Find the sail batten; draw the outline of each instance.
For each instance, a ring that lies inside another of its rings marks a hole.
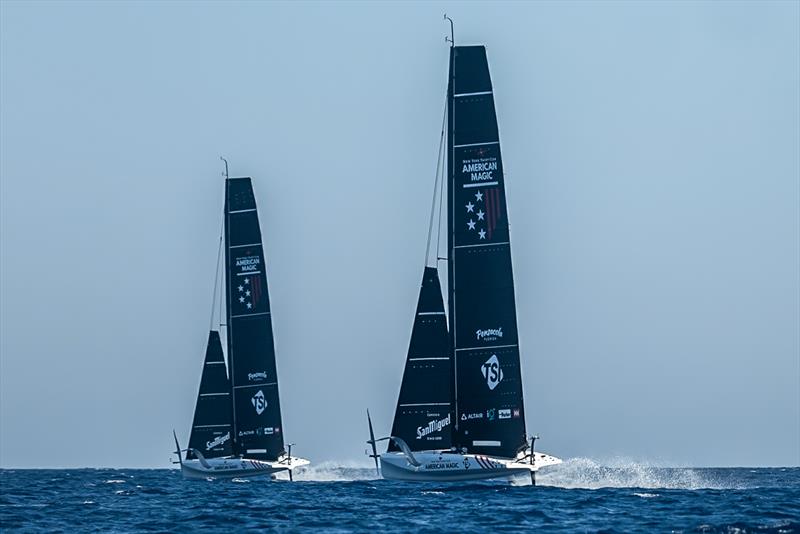
[[[225,221],[226,293],[226,322],[228,326],[228,351],[231,373],[234,451],[249,457],[266,460],[276,460],[283,452],[284,448],[272,325],[263,246],[255,199],[250,178],[227,178],[226,183]]]

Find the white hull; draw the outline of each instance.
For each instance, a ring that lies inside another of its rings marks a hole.
[[[292,457],[288,462],[284,457],[276,461],[267,461],[250,459],[228,458],[215,458],[200,460],[182,460],[181,469],[184,478],[196,479],[219,478],[236,478],[269,475],[283,471],[293,470],[310,464],[307,459]]]
[[[560,464],[561,460],[553,456],[536,452],[534,465],[529,464],[529,458],[523,461],[521,456],[517,459],[496,458],[483,455],[464,454],[447,451],[422,451],[413,453],[414,460],[421,465],[414,465],[403,452],[388,452],[380,455],[381,474],[384,478],[394,480],[419,481],[457,481],[480,480],[511,477],[519,474],[534,473],[543,467]]]

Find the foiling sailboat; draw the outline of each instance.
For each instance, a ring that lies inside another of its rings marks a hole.
[[[219,330],[213,329],[220,269],[221,252],[218,257],[211,325],[188,449],[182,450],[174,433],[177,454],[183,475],[188,478],[227,477],[241,477],[288,472],[291,480],[293,469],[308,465],[310,461],[290,455],[292,444],[285,448],[280,406],[270,306],[265,267],[265,258],[255,199],[250,178],[229,178],[225,159],[225,199],[223,231],[219,246],[224,246],[225,323],[221,323],[223,311],[219,310],[220,330],[225,327],[228,361],[226,367]],[[218,299],[222,308],[223,294]]]
[[[560,458],[534,451],[536,437],[526,434],[506,196],[492,86],[484,46],[454,46],[451,27],[448,94],[440,148],[440,166],[446,160],[442,180],[437,169],[424,272],[401,386],[390,438],[376,439],[369,419],[371,455],[384,478],[421,481],[455,481],[500,478],[529,472],[533,483],[538,469],[561,463]],[[439,258],[444,174],[447,181],[447,257]],[[439,260],[447,263],[447,310],[446,314],[438,270]],[[388,451],[378,455],[375,442],[389,440]],[[438,232],[431,264],[431,237],[435,220]]]

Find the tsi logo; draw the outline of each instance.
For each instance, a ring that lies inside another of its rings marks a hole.
[[[261,415],[267,406],[266,400],[262,390],[260,390],[252,397],[251,401],[258,415]]]
[[[496,355],[492,355],[481,367],[482,373],[490,390],[494,390],[503,378],[503,372],[500,366],[499,361]]]

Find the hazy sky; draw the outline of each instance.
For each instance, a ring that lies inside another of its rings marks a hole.
[[[528,430],[542,435],[541,449],[563,457],[624,458],[684,465],[799,465],[800,451],[800,2],[355,3],[0,2],[0,225],[0,466],[169,466],[172,427],[187,439],[206,341],[223,197],[220,154],[230,158],[232,175],[253,176],[264,231],[286,437],[311,460],[364,460],[367,406],[381,435],[388,432],[400,384],[421,274],[447,75],[444,11],[455,19],[457,43],[486,43],[494,84],[508,190]]]

